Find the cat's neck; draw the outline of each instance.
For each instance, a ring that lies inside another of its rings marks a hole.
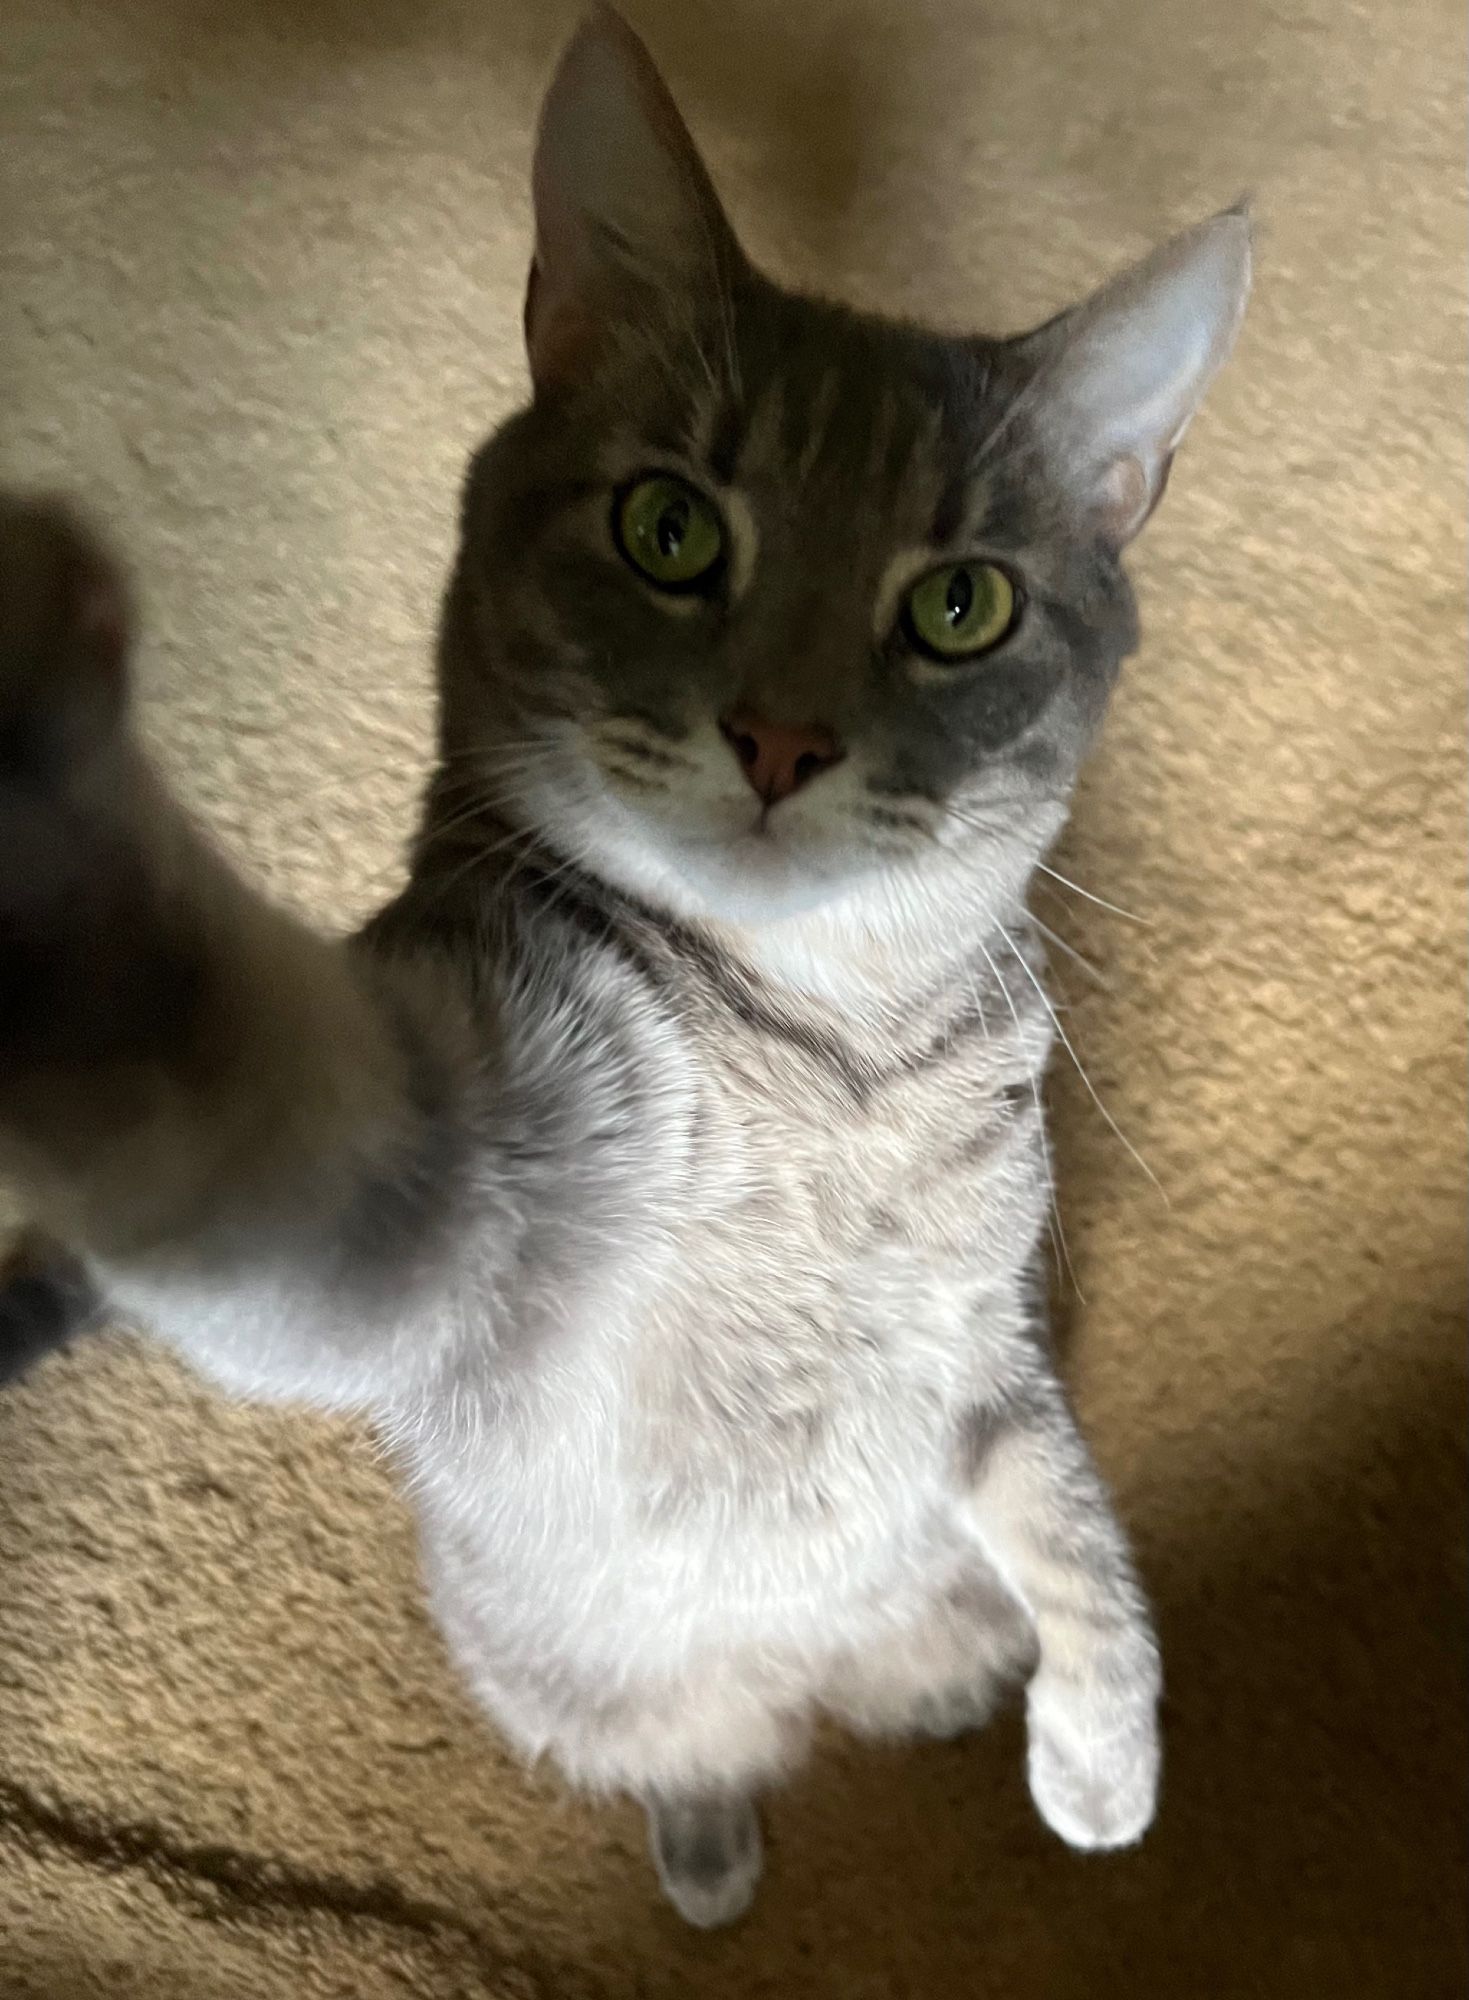
[[[1060,814],[1039,817],[1011,840],[996,843],[983,855],[930,852],[911,867],[873,870],[837,895],[788,911],[739,917],[714,913],[682,875],[651,857],[642,843],[624,843],[604,824],[596,837],[570,843],[511,826],[489,807],[472,815],[451,808],[442,828],[431,795],[415,858],[415,875],[436,883],[441,870],[466,902],[476,896],[476,850],[482,848],[485,878],[525,884],[541,873],[562,901],[579,873],[655,922],[661,920],[702,938],[789,1005],[830,1011],[877,1034],[900,1025],[936,993],[1006,952],[1028,922],[1024,903],[1033,867],[1059,827]]]
[[[900,1023],[926,999],[983,961],[983,951],[1000,952],[1026,921],[1025,898],[1033,866],[1060,827],[1061,812],[1047,810],[981,854],[929,851],[909,866],[873,869],[836,894],[793,909],[740,915],[720,914],[675,870],[650,856],[643,842],[621,841],[604,823],[581,844],[576,864],[649,912],[697,933],[791,1004],[822,1007],[879,1033]]]
[[[728,955],[745,963],[764,983],[799,1003],[814,1004],[876,1027],[895,1021],[982,958],[985,948],[1014,935],[1025,923],[1024,905],[1031,864],[1018,855],[1009,866],[980,878],[968,870],[941,871],[930,866],[919,876],[875,876],[844,897],[802,912],[765,921],[739,923],[706,918],[701,925]]]

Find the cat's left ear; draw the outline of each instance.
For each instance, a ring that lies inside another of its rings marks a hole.
[[[1041,431],[1058,475],[1105,539],[1119,548],[1141,529],[1162,495],[1174,453],[1214,376],[1229,354],[1244,311],[1251,277],[1251,230],[1248,210],[1240,205],[1174,237],[1083,304],[1041,328],[1021,344],[1034,356]]]
[[[595,366],[602,344],[653,319],[687,328],[719,293],[740,254],[714,188],[668,89],[640,38],[611,7],[600,4],[572,38],[555,72],[542,109],[533,169],[535,249],[525,308],[525,334],[532,375],[538,388],[575,380]]]

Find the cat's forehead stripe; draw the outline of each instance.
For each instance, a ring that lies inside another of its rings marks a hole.
[[[773,374],[758,391],[748,419],[735,468],[737,481],[751,468],[767,467],[778,461],[786,405],[785,384],[780,374]]]
[[[974,481],[962,464],[950,465],[943,478],[933,515],[929,538],[935,546],[946,547],[960,539],[962,530],[975,509]]]
[[[733,393],[725,396],[714,412],[705,449],[706,460],[714,477],[721,486],[729,487],[734,483],[739,457],[744,421],[740,405]]]
[[[828,431],[841,397],[840,374],[834,365],[825,368],[807,405],[800,413],[804,420],[805,438],[797,449],[793,442],[790,447],[794,461],[794,476],[800,484],[809,478],[822,452]]]

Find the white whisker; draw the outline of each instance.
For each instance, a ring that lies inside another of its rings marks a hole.
[[[1171,1200],[1158,1177],[1120,1127],[1102,1100],[1080,1060],[1043,986],[1004,927],[998,924],[998,931],[1042,1001],[1055,1027],[1056,1032],[1094,1104],[1108,1126],[1137,1165],[1158,1191],[1166,1206],[1171,1208]]]
[[[1054,1167],[1044,1109],[1036,1072],[1032,1067],[1027,1075],[1037,1115],[1039,1137],[1047,1186],[1048,1226],[1058,1271],[1063,1271],[1081,1303],[1085,1303],[1070,1255],[1056,1195]],[[1011,1014],[1023,1052],[1024,1030],[1012,995],[987,947],[981,942],[980,949]]]
[[[1076,964],[1103,990],[1111,991],[1111,983],[1101,970],[1057,932],[1048,926],[1031,910],[1029,920],[1040,934]]]
[[[1038,860],[1035,865],[1043,874],[1097,906],[1128,921],[1150,928],[1153,920],[1129,911],[1100,897],[1076,884],[1043,861]]]

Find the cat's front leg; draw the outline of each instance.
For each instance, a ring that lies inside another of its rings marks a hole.
[[[381,959],[312,931],[256,894],[196,830],[152,767],[129,726],[127,593],[107,552],[60,507],[0,495],[0,1166],[31,1216],[67,1245],[116,1297],[153,1302],[190,1328],[197,1357],[235,1298],[250,1303],[251,1364],[231,1366],[267,1392],[357,1397],[373,1379],[373,1353],[399,1371],[432,1362],[432,1338],[402,1342],[400,1301],[437,1246],[465,1183],[482,1048],[458,982],[437,963]],[[62,1327],[75,1302],[51,1273],[2,1302],[14,1315],[7,1360],[17,1368]]]
[[[1020,1392],[970,1410],[961,1434],[962,1518],[1035,1625],[1040,1657],[1027,1694],[1029,1783],[1038,1810],[1055,1832],[1077,1849],[1111,1849],[1138,1841],[1154,1817],[1160,1762],[1158,1716],[1161,1676],[1157,1643],[1124,1535],[1057,1383],[1041,1375]]]
[[[0,1258],[0,1387],[26,1373],[41,1359],[99,1323],[105,1311],[105,1302],[82,1263],[62,1246],[34,1231],[24,1231]]]

